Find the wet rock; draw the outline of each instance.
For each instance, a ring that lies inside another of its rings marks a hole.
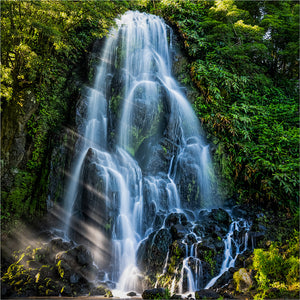
[[[98,269],[93,265],[93,259],[91,254],[89,250],[83,245],[78,246],[73,248],[67,251],[63,251],[56,254],[56,263],[59,270],[60,266],[64,272],[64,276],[71,279],[72,275],[72,281],[76,281],[77,276],[79,281],[79,279],[82,277],[90,281],[95,280]],[[78,273],[78,276],[73,273],[69,271],[72,270],[76,273]]]
[[[213,274],[211,264],[205,261],[201,261],[201,264],[203,276],[203,282],[202,282],[200,287],[204,288],[209,282],[213,277],[212,272]]]
[[[126,296],[133,297],[137,295],[135,292],[130,292],[126,294],[128,295]]]
[[[166,227],[170,227],[174,225],[181,224],[184,226],[186,226],[188,223],[186,215],[183,213],[172,213],[168,215],[165,221],[165,225]]]
[[[86,266],[84,266],[79,269],[79,273],[86,279],[84,280],[90,281],[94,281],[96,278],[98,270],[97,267],[92,264]]]
[[[108,289],[104,286],[100,285],[99,286],[92,288],[89,293],[90,296],[104,296],[106,294],[107,290]]]
[[[248,212],[239,205],[237,205],[233,207],[231,211],[233,216],[237,218],[243,218],[247,219],[249,217]]]
[[[224,235],[225,234],[226,234],[232,221],[230,216],[224,209],[220,208],[218,209],[212,209],[211,211],[203,210],[199,212],[199,219],[201,222],[201,226],[202,224],[205,228],[205,232],[207,236],[207,233],[211,234],[215,232],[219,232]]]
[[[197,244],[196,250],[196,254],[199,259],[204,260],[206,261],[208,257],[209,258],[213,258],[216,254],[217,253],[214,245],[209,243],[205,241]]]
[[[178,160],[176,176],[175,181],[178,188],[178,192],[181,200],[181,207],[185,209],[195,209],[199,208],[199,204],[205,206],[206,199],[204,197],[200,186],[196,183],[200,181],[199,180],[198,171],[199,173],[198,167],[195,163],[195,155],[201,151],[196,142],[194,145],[191,145],[185,149],[185,155],[181,156]]]
[[[153,222],[153,229],[156,230],[160,229],[162,227],[164,220],[165,217],[163,213],[156,213],[156,215]]]
[[[42,240],[43,241],[48,242],[55,238],[55,235],[50,230],[46,230],[42,232],[38,235],[38,238]]]
[[[93,263],[93,258],[91,253],[85,246],[81,245],[79,245],[79,246],[75,248],[77,253],[76,254],[76,258],[79,265],[84,266],[88,265]]]
[[[40,279],[51,278],[55,278],[56,276],[56,274],[54,266],[46,265],[45,265],[41,267],[38,272],[39,272],[40,276],[39,274]]]
[[[227,284],[231,281],[233,280],[233,276],[234,272],[238,269],[234,268],[231,268],[223,274],[222,275],[222,276],[218,278],[218,279],[213,286],[213,289],[217,289],[222,287]]]
[[[40,267],[41,265],[41,263],[37,261],[33,260],[30,260],[26,262],[26,265],[30,268],[36,269]]]
[[[235,267],[238,268],[245,268],[251,265],[252,263],[251,255],[252,253],[251,249],[246,251],[238,255],[235,262]]]
[[[166,298],[166,290],[163,288],[153,288],[155,289],[151,289],[145,290],[142,294],[142,298],[145,299],[162,299]]]
[[[64,285],[60,293],[62,297],[63,296],[69,296],[67,297],[73,296],[71,287],[68,285]]]
[[[175,240],[179,239],[183,239],[184,237],[188,232],[187,228],[180,224],[175,224],[177,225],[173,225],[170,230],[171,232],[172,238]]]
[[[139,267],[147,272],[155,273],[156,272],[161,272],[162,267],[164,263],[169,247],[173,241],[172,236],[168,229],[164,228],[150,234],[148,238],[140,244],[140,246],[137,252],[137,263]]]
[[[52,240],[47,244],[47,248],[45,249],[47,252],[48,259],[51,263],[55,263],[55,258],[57,253],[60,252],[66,251],[74,247],[74,243],[72,242],[66,242],[64,241],[60,238],[56,238]]]
[[[193,228],[193,231],[196,235],[200,237],[204,237],[205,233],[203,232],[205,232],[205,228],[204,226],[200,224],[196,224]]]
[[[212,290],[203,289],[203,290],[196,291],[195,294],[195,298],[198,299],[217,299],[221,296],[219,294]]]
[[[194,233],[190,233],[186,236],[185,241],[185,242],[190,246],[196,243],[197,243],[197,239],[195,234]]]
[[[172,299],[177,300],[175,299],[180,300],[182,299],[182,296],[178,294],[175,294],[171,296],[170,299]]]
[[[229,226],[229,225],[232,221],[230,216],[224,209],[220,208],[218,209],[212,209],[211,214],[212,214],[212,218],[219,223],[221,223],[225,224]]]
[[[236,286],[236,290],[240,292],[245,292],[249,291],[252,287],[253,286],[253,282],[250,273],[244,268],[242,268],[233,274],[233,276],[234,282]]]
[[[71,284],[75,284],[79,282],[79,281],[82,277],[81,275],[77,273],[74,273],[70,275],[70,279],[69,280]]]
[[[176,240],[171,244],[170,249],[169,255],[170,257],[183,258],[186,256],[186,245],[181,242],[182,241]]]
[[[188,220],[190,221],[194,221],[195,219],[195,215],[194,211],[187,209],[185,209],[184,212],[187,217]]]
[[[57,253],[55,257],[56,263],[60,262],[58,261],[63,261],[64,263],[69,265],[72,269],[77,268],[76,256],[75,258],[73,251],[62,251],[58,253]]]

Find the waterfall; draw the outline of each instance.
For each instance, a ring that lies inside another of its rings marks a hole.
[[[218,197],[213,193],[214,181],[209,150],[209,146],[205,143],[197,117],[179,85],[171,74],[172,58],[172,30],[157,16],[136,12],[127,12],[117,22],[117,27],[112,29],[105,42],[93,87],[89,87],[78,112],[80,138],[77,142],[73,163],[72,174],[67,189],[64,208],[67,212],[65,233],[89,244],[95,247],[96,262],[101,270],[105,270],[110,280],[116,283],[116,289],[122,291],[141,290],[140,271],[137,265],[135,254],[141,242],[153,232],[155,226],[155,217],[160,213],[165,215],[170,212],[182,212],[186,209],[194,210],[218,206]],[[193,277],[186,260],[183,268],[189,273],[189,278]],[[195,282],[189,279],[190,290],[198,281],[198,275]],[[197,260],[197,269],[201,270],[201,262]]]

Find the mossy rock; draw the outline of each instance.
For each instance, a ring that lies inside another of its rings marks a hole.
[[[233,274],[233,278],[236,288],[237,291],[242,293],[247,292],[251,289],[253,285],[253,281],[248,271],[244,268],[240,268],[238,271]]]
[[[95,287],[89,292],[89,296],[104,296],[106,293],[106,287],[101,285],[100,285],[96,287]]]
[[[168,298],[167,291],[167,290],[163,288],[153,288],[155,289],[144,290],[144,292],[142,294],[142,298],[145,299],[164,299]]]

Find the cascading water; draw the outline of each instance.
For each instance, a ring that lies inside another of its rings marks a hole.
[[[216,207],[220,205],[218,198],[213,191],[215,187],[208,145],[204,142],[198,120],[189,103],[171,74],[172,31],[159,17],[137,12],[127,12],[117,23],[117,28],[112,30],[105,43],[93,88],[88,88],[87,96],[83,99],[78,114],[80,120],[78,126],[81,137],[77,143],[72,173],[65,197],[65,209],[67,213],[65,234],[94,246],[95,261],[99,268],[106,272],[105,278],[116,283],[116,289],[123,291],[142,291],[141,273],[137,261],[137,252],[148,239],[152,244],[162,233],[170,239],[167,227],[171,224],[166,217],[171,213],[178,217],[187,214],[191,214],[186,223],[192,232],[197,225],[194,221],[196,213],[199,209]],[[183,265],[176,268],[177,275],[172,280],[172,286],[183,293],[183,282],[187,273],[188,287],[189,292],[199,287],[203,272],[201,262],[196,256],[196,244],[202,239],[196,234],[187,248]],[[165,265],[161,272],[166,273],[170,251],[166,251]],[[223,265],[220,274],[229,266],[232,260]],[[193,271],[190,267],[192,263],[196,266]],[[184,239],[191,233],[185,233]]]

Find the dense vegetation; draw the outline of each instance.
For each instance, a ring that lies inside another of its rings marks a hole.
[[[223,191],[228,197],[237,192],[240,203],[254,204],[266,208],[278,208],[285,213],[279,226],[274,220],[276,236],[268,249],[255,249],[251,267],[256,273],[258,298],[282,296],[290,296],[289,292],[299,291],[299,232],[295,230],[299,215],[299,105],[298,101],[299,53],[299,1],[293,1],[176,0],[106,1],[15,1],[3,0],[1,4],[1,172],[2,179],[1,204],[1,219],[2,229],[19,218],[31,219],[45,212],[46,206],[47,187],[53,138],[65,124],[68,113],[76,103],[80,85],[75,82],[88,80],[78,73],[78,66],[95,39],[104,37],[117,15],[125,12],[128,8],[142,10],[162,16],[179,33],[185,56],[189,59],[186,69],[190,76],[182,76],[182,83],[195,88],[193,104],[213,146],[215,164],[222,179]],[[21,140],[26,153],[19,157],[20,151],[15,155],[16,140]],[[267,226],[272,217],[266,219]],[[286,221],[291,215],[294,219]]]
[[[299,162],[298,92],[299,52],[299,1],[235,1],[231,0],[213,1],[175,1],[163,0],[144,3],[146,9],[163,17],[177,30],[183,41],[185,52],[189,59],[189,69],[192,80],[200,92],[199,96],[194,101],[194,106],[215,148],[215,159],[221,167],[221,172],[229,189],[237,191],[241,201],[268,207],[283,207],[295,213],[298,209],[299,193],[299,176],[298,172]],[[189,83],[186,78],[183,83]]]
[[[44,212],[46,203],[46,189],[50,166],[49,157],[51,153],[51,137],[65,122],[70,108],[75,103],[78,92],[76,81],[81,79],[77,68],[88,48],[95,39],[103,37],[112,25],[116,16],[126,10],[127,1],[40,1],[1,1],[1,102],[2,112],[1,140],[2,190],[1,217],[4,223],[22,217],[30,218]],[[19,134],[24,140],[25,148],[22,152],[26,152],[24,160],[14,156],[14,148],[23,147],[22,143],[14,143],[14,139],[18,139]],[[13,179],[12,183],[3,182],[7,177]]]
[[[69,84],[71,78],[76,78],[75,68],[92,41],[105,35],[117,15],[129,7],[143,9],[164,17],[180,34],[189,63],[188,68],[193,82],[199,92],[193,103],[211,141],[215,146],[215,160],[226,185],[227,195],[237,192],[241,201],[272,207],[284,207],[293,213],[298,211],[299,160],[298,89],[297,81],[299,69],[298,59],[299,17],[299,1],[199,1],[134,1],[129,4],[125,1],[1,1],[1,31],[2,49],[1,53],[2,153],[2,172],[10,172],[15,181],[8,189],[4,184],[2,195],[2,218],[8,218],[10,213],[21,216],[35,213],[44,209],[44,201],[38,201],[46,182],[49,162],[45,162],[49,145],[49,136],[63,124],[72,98],[76,98],[76,84]],[[15,166],[10,164],[12,139],[19,125],[13,119],[25,118],[26,143],[33,143],[23,164]],[[26,103],[31,103],[31,109],[25,109]],[[185,76],[184,83],[191,83]]]

